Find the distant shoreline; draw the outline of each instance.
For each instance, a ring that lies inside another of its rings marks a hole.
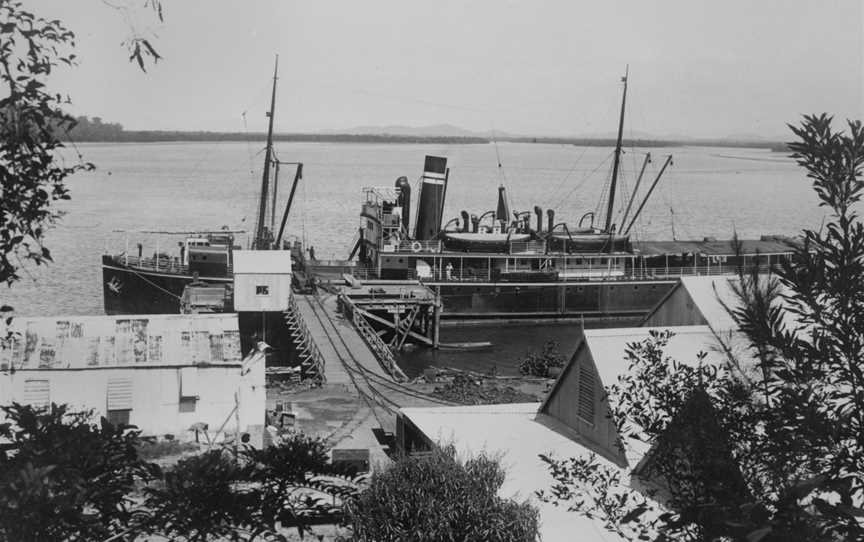
[[[182,131],[123,131],[106,135],[73,133],[72,140],[76,143],[92,142],[97,143],[145,143],[168,142],[263,142],[267,139],[265,133]],[[274,134],[274,141],[281,142],[360,143],[395,144],[488,144],[494,142],[491,138],[468,136],[421,136],[378,134],[326,134],[290,133],[288,134]],[[773,150],[785,149],[785,144],[771,141],[739,141],[723,139],[668,140],[662,139],[624,139],[623,143],[624,147],[658,147],[704,146],[736,148],[761,148]],[[615,147],[615,140],[611,138],[543,137],[502,137],[496,141],[535,144],[552,144],[597,147]]]

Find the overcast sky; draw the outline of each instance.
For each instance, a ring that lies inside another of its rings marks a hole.
[[[418,126],[447,123],[470,129],[539,135],[608,134],[615,130],[621,76],[629,63],[631,77],[627,127],[634,133],[701,137],[737,135],[786,136],[785,124],[803,113],[828,111],[839,117],[864,119],[864,1],[760,0],[507,1],[503,0],[426,1],[164,0],[164,24],[143,6],[145,0],[41,0],[26,2],[39,16],[62,19],[78,36],[79,67],[60,71],[53,82],[72,96],[74,112],[122,123],[126,129],[263,130],[274,54],[281,55],[276,127],[280,133],[394,124]],[[134,33],[150,38],[164,59],[143,74],[129,62],[121,42]],[[130,10],[113,9],[110,5],[130,5]]]

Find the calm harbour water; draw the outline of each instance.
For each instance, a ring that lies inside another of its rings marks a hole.
[[[117,253],[142,240],[142,235],[120,233],[115,230],[187,230],[214,229],[226,225],[234,229],[253,230],[262,157],[260,143],[161,143],[157,144],[86,144],[78,146],[85,159],[97,165],[96,172],[77,175],[67,182],[73,199],[60,207],[66,214],[47,235],[46,242],[56,261],[47,267],[26,266],[22,280],[9,289],[0,289],[0,302],[15,306],[18,315],[102,314],[100,255],[107,250]],[[444,220],[465,209],[478,215],[496,205],[497,187],[502,180],[508,190],[512,209],[555,208],[557,221],[575,222],[585,211],[594,210],[611,168],[611,148],[505,143],[497,145],[503,167],[498,170],[495,145],[422,145],[279,143],[276,150],[280,160],[304,162],[304,180],[298,189],[287,231],[315,247],[317,258],[346,258],[357,227],[362,186],[392,186],[396,178],[405,174],[416,188],[425,153],[447,156],[451,170]],[[795,234],[805,227],[818,227],[824,216],[806,178],[789,158],[766,150],[688,147],[657,149],[630,149],[623,155],[622,193],[630,194],[645,151],[651,151],[655,161],[647,169],[641,193],[657,173],[666,154],[674,154],[674,165],[668,169],[634,229],[636,239],[677,239],[730,238],[734,229],[743,239],[768,234]],[[507,370],[531,348],[537,348],[550,338],[560,341],[564,352],[574,346],[578,325],[448,328],[442,333],[445,342],[491,340],[496,347],[486,352],[418,354],[412,364],[464,365],[467,358],[477,359],[473,367],[482,370],[495,365]],[[159,249],[173,252],[178,237],[150,235],[143,239],[146,253]],[[282,196],[278,208],[284,206],[293,172],[284,167],[280,180]]]

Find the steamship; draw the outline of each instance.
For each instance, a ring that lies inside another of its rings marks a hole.
[[[181,236],[182,240],[177,242],[179,252],[174,254],[160,251],[158,245],[153,255],[143,255],[143,245],[139,243],[135,254],[130,254],[128,242],[124,252],[102,255],[102,273],[104,308],[106,314],[156,314],[190,312],[219,312],[232,310],[233,266],[233,252],[243,249],[235,236],[243,231],[230,230],[225,226],[216,231],[186,232],[145,231],[140,233]],[[290,250],[295,270],[301,274],[305,266],[303,251],[298,242],[289,242],[285,237],[285,227],[297,186],[302,177],[303,164],[298,162],[282,162],[276,157],[273,146],[273,130],[278,62],[274,71],[264,163],[255,229],[249,248],[260,250]],[[277,229],[276,195],[280,165],[295,166],[295,173],[289,197]],[[274,179],[271,185],[271,169]]]
[[[461,215],[443,224],[444,203],[450,176],[446,157],[427,156],[420,184],[415,223],[411,230],[411,187],[406,177],[399,177],[394,186],[363,188],[360,227],[349,258],[358,261],[357,276],[366,279],[418,279],[437,290],[443,303],[442,318],[459,319],[505,318],[602,318],[639,319],[668,293],[681,276],[734,274],[739,268],[757,265],[766,270],[792,256],[791,239],[776,235],[751,240],[631,241],[629,232],[672,159],[670,155],[630,218],[630,213],[650,155],[646,157],[619,226],[613,223],[627,88],[625,77],[616,145],[604,225],[595,227],[593,213],[587,213],[574,225],[555,221],[555,212],[534,207],[533,211],[510,211],[505,186],[499,186],[497,206],[477,216],[462,210]]]

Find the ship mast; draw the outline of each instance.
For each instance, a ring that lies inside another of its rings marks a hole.
[[[277,78],[278,70],[278,55],[276,55],[273,80],[270,109],[267,114],[269,121],[265,155],[264,169],[263,171],[258,216],[256,226],[256,233],[253,248],[260,250],[270,248],[265,235],[266,210],[269,188],[269,181],[270,165],[272,157],[272,142]]]
[[[611,233],[614,201],[622,147],[623,124],[624,122],[627,87],[627,83],[629,72],[629,65],[622,80],[624,84],[616,146],[614,153],[614,161],[606,216],[605,231]]]

